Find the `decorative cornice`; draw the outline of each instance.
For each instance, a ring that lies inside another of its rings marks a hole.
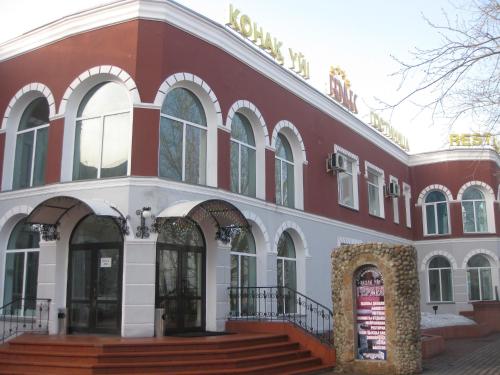
[[[453,161],[467,161],[465,160],[481,161],[490,160],[496,163],[499,168],[500,166],[500,155],[491,149],[454,148],[456,149],[435,151],[412,155],[409,156],[409,167]]]

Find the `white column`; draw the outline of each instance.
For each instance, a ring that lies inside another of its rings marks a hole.
[[[150,239],[146,240],[136,239],[124,241],[123,285],[122,312],[122,337],[150,337],[154,336],[155,283],[156,263],[156,241]]]
[[[39,258],[37,293],[37,298],[51,299],[49,321],[49,334],[57,334],[58,330],[57,313],[59,308],[65,308],[65,300],[56,297],[61,294],[56,292],[56,275],[57,253],[57,242],[55,241],[46,242],[41,240],[39,244],[40,251]],[[59,286],[65,289],[65,286]]]
[[[216,262],[216,325],[215,327],[216,331],[224,331],[225,327],[225,323],[229,315],[230,307],[229,294],[228,289],[230,285],[230,273],[231,269],[230,258],[231,245],[217,241]],[[207,328],[208,330],[208,323]]]

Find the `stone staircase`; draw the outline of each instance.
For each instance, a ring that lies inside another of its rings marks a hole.
[[[171,337],[138,339],[90,336],[63,336],[23,335],[12,340],[0,347],[0,374],[69,374],[73,375],[86,374],[219,374],[315,374],[332,370],[332,365],[323,363],[321,359],[313,355],[310,350],[305,348],[285,334],[267,333],[236,333],[228,335],[190,338],[175,338]]]

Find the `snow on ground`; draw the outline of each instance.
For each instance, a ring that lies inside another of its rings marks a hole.
[[[451,314],[436,314],[428,312],[421,312],[421,329],[433,328],[440,327],[460,325],[472,325],[477,324],[472,320],[461,315]]]

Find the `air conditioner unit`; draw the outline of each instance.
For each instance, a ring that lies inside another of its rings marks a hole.
[[[346,164],[346,160],[344,156],[338,153],[331,153],[333,154],[329,154],[327,159],[326,160],[326,168],[327,172],[333,172],[331,171],[338,172],[345,171]]]
[[[400,195],[400,188],[398,183],[394,182],[390,182],[389,185],[387,185],[385,186],[386,194],[387,197],[399,197]]]

